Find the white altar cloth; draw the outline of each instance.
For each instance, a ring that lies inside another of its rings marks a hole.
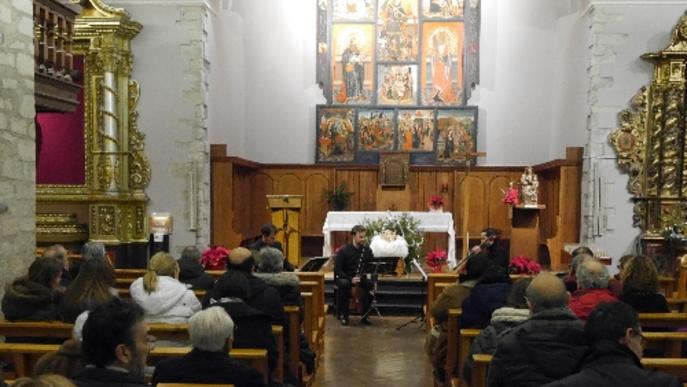
[[[350,231],[354,225],[360,224],[366,219],[375,220],[392,216],[399,216],[404,212],[378,211],[329,211],[323,226],[324,245],[322,255],[328,257],[332,255],[331,236],[331,232],[336,231]],[[448,234],[448,257],[447,262],[449,267],[453,267],[457,264],[455,254],[455,231],[452,213],[446,212],[407,212],[410,216],[419,221],[418,229],[423,232],[440,232]]]

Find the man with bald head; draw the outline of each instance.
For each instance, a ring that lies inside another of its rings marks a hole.
[[[541,273],[533,279],[526,292],[526,296],[531,315],[525,322],[505,332],[499,337],[497,347],[489,370],[488,387],[508,386],[515,387],[539,386],[572,374],[575,366],[582,357],[586,349],[583,324],[568,308],[569,295],[562,280],[549,273]]]
[[[610,276],[605,266],[599,260],[587,260],[580,264],[577,270],[577,276],[578,290],[573,293],[570,303],[570,308],[580,320],[585,320],[596,306],[603,302],[612,302],[618,300],[608,287]]]

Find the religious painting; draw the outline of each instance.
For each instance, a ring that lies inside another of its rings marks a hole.
[[[348,162],[353,161],[355,154],[354,142],[355,138],[354,133],[354,109],[350,108],[337,108],[318,106],[317,111],[318,120],[317,125],[318,130],[317,137],[317,151],[316,156],[318,162]]]
[[[332,17],[333,21],[370,21],[374,20],[374,0],[332,0]]]
[[[476,151],[477,129],[477,108],[464,108],[462,109],[438,109],[437,114],[436,158],[437,162],[444,163],[467,163],[474,164],[474,159],[469,156]]]
[[[377,61],[389,61],[398,62],[417,61],[418,39],[418,7],[417,0],[379,0],[378,6],[377,31]]]
[[[372,102],[374,61],[374,24],[335,24],[332,29],[332,91],[334,95],[334,99],[337,104],[368,104]]]
[[[395,135],[393,117],[394,119],[394,113],[393,109],[361,109],[358,110],[357,122],[358,144],[357,149],[361,151],[388,151],[394,149]]]
[[[422,10],[424,18],[462,18],[463,14],[464,0],[422,0]]]
[[[432,106],[458,105],[463,104],[463,73],[462,75],[464,27],[462,22],[425,22],[423,26],[421,67],[422,66],[421,86],[422,92],[422,104]]]
[[[432,152],[434,149],[435,125],[434,116],[434,110],[430,109],[399,109],[397,118],[398,126],[399,150],[411,152]]]
[[[377,96],[377,105],[414,105],[418,102],[416,97],[417,93],[416,87],[417,83],[417,65],[379,65],[377,79],[378,83]]]

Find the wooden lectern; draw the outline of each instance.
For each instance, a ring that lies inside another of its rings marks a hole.
[[[276,239],[282,244],[284,256],[292,265],[297,266],[300,264],[301,249],[300,214],[300,210],[302,206],[303,195],[266,195],[269,208],[271,212],[271,222],[277,228]]]
[[[538,262],[539,242],[539,221],[540,211],[547,207],[544,205],[520,205],[511,207],[511,217],[510,256],[512,257],[524,255]]]

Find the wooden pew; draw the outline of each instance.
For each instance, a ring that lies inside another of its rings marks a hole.
[[[676,328],[687,326],[687,313],[640,313],[639,316],[640,323],[643,328],[656,328],[665,329],[666,331],[673,330]]]
[[[234,387],[234,385],[232,384],[210,384],[188,383],[159,383],[158,382],[157,387]]]
[[[641,361],[643,368],[650,370],[655,370],[670,374],[678,378],[683,384],[687,379],[687,359],[681,358],[643,358]],[[488,368],[493,356],[484,354],[475,354],[473,357],[474,364],[472,378],[470,387],[486,387],[487,381]]]
[[[10,355],[14,361],[16,377],[27,376],[31,376],[31,371],[36,361],[45,354],[57,351],[61,345],[53,344],[34,344],[12,343],[0,343],[0,355]],[[231,349],[230,356],[235,359],[243,361],[261,373],[267,382],[268,361],[267,354],[267,350],[263,349]],[[183,356],[191,350],[191,347],[156,347],[149,353],[149,358],[159,358]]]
[[[687,312],[687,298],[667,298],[666,300],[670,311],[672,312],[683,313]]]
[[[320,272],[295,272],[301,282],[313,282],[317,283],[317,292],[314,292],[313,289],[305,289],[301,288],[301,291],[312,292],[315,298],[315,304],[317,328],[319,335],[319,341],[318,345],[319,349],[319,353],[323,353],[324,347],[324,334],[326,330],[326,324],[327,306],[325,302],[325,282],[324,273]]]
[[[451,386],[453,380],[454,370],[456,370],[458,359],[458,345],[457,345],[459,330],[459,320],[462,313],[461,309],[455,309],[451,308],[448,313],[447,330],[447,351],[445,364],[444,368],[445,380],[444,386],[448,387]]]

